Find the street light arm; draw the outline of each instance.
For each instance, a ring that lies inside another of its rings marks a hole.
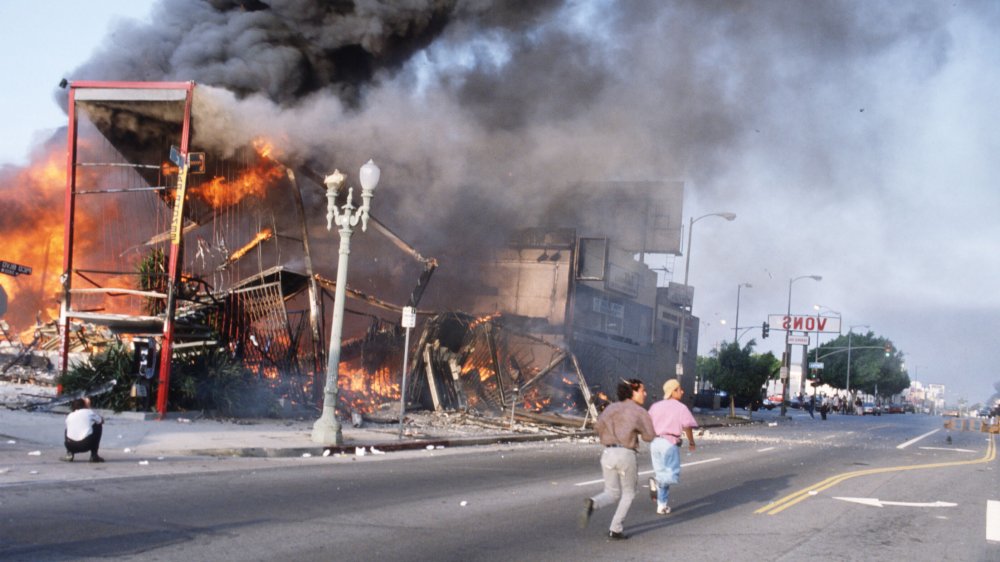
[[[783,392],[783,399],[781,407],[781,415],[785,416],[787,411],[788,393],[788,384],[790,376],[791,366],[791,344],[788,337],[792,334],[790,328],[785,335],[784,371]],[[795,282],[802,279],[809,278],[818,282],[822,280],[822,276],[818,275],[804,275],[789,279],[788,288],[787,317],[791,318],[791,307],[792,287]]]
[[[688,289],[691,251],[693,228],[694,223],[702,219],[713,216],[718,216],[730,221],[735,220],[737,214],[730,212],[718,212],[706,214],[696,218],[691,218],[689,224],[688,237],[685,260],[684,287],[686,292]],[[678,344],[678,362],[676,368],[676,374],[680,377],[683,373],[683,369],[686,327],[686,318],[690,314],[693,307],[693,296],[692,301],[688,303],[687,310],[682,311],[679,327]]]

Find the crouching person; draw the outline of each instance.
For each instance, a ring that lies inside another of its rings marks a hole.
[[[65,447],[68,453],[61,460],[72,462],[76,453],[90,452],[90,462],[104,462],[103,458],[99,456],[98,452],[102,435],[103,417],[91,409],[91,403],[89,398],[75,399],[71,404],[71,411],[67,416],[65,422]]]

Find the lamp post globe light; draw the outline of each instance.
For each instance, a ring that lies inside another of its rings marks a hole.
[[[788,389],[788,385],[790,377],[791,355],[791,346],[789,338],[791,331],[790,327],[786,331],[785,357],[782,376],[783,380],[782,401],[780,412],[781,416],[785,416],[787,412],[787,406],[789,398]],[[818,282],[822,280],[822,276],[818,275],[805,275],[789,279],[787,311],[786,316],[789,320],[791,316],[791,305],[792,287],[795,282],[802,279],[812,279]]]
[[[691,244],[693,233],[693,225],[698,221],[705,218],[716,216],[723,218],[728,221],[732,221],[736,219],[736,214],[731,212],[717,212],[703,215],[696,218],[692,217],[689,224],[685,266],[684,285],[686,292],[688,285],[690,268],[691,250]],[[684,373],[684,352],[686,344],[685,338],[686,330],[686,318],[690,314],[693,307],[693,294],[691,301],[687,303],[687,309],[682,312],[680,320],[678,340],[678,360],[674,371],[679,379]]]
[[[354,227],[361,221],[361,231],[366,231],[369,217],[370,204],[380,177],[380,169],[370,160],[360,168],[359,178],[362,188],[362,204],[360,208],[353,207],[353,188],[349,189],[345,203],[338,209],[336,203],[337,194],[345,179],[345,175],[336,170],[324,179],[327,189],[327,229],[331,230],[335,223],[339,228],[340,240],[333,313],[331,327],[323,406],[321,417],[315,422],[311,436],[313,442],[325,445],[341,445],[343,441],[341,425],[336,416],[336,409],[338,398],[338,380],[349,255],[350,251],[350,240]]]

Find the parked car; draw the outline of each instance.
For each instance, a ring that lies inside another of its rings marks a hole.
[[[872,402],[864,402],[862,405],[862,415],[881,415],[881,408]]]

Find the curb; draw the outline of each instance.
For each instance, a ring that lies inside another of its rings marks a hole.
[[[336,446],[326,446],[282,448],[259,447],[198,449],[185,452],[197,456],[265,458],[280,458],[299,457],[307,455],[318,456],[337,454],[354,454],[358,448],[374,448],[384,452],[473,446],[515,443],[543,442],[552,440],[585,438],[596,436],[594,431],[586,431],[574,435],[554,434],[508,435],[497,435],[478,437],[465,437],[411,440],[413,441],[391,441],[376,443],[351,442]],[[731,420],[727,423],[712,423],[699,426],[699,429],[705,429],[762,423],[762,420],[749,420],[741,418]]]
[[[576,438],[594,436],[593,431],[574,435],[549,434],[543,435],[515,435],[505,436],[497,435],[484,437],[427,439],[399,442],[365,443],[349,443],[344,445],[289,448],[264,448],[260,447],[199,449],[187,451],[188,454],[199,456],[272,458],[299,457],[306,455],[320,456],[336,454],[354,454],[358,448],[374,448],[384,452],[396,452],[401,451],[512,443],[538,442],[569,438]]]

